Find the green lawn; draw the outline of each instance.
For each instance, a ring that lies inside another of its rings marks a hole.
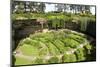
[[[24,55],[33,56],[35,55],[36,57],[38,54],[38,49],[30,45],[26,44],[25,44],[19,48]]]
[[[15,65],[23,65],[32,64],[32,61],[22,58],[18,57],[16,57]]]

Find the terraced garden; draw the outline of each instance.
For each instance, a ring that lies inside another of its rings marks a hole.
[[[11,13],[12,37],[12,67],[27,65],[47,64],[62,63],[68,63],[81,62],[96,61],[96,11],[95,13],[96,6],[90,5],[71,4],[66,4],[68,3],[63,4],[57,3],[37,2],[33,1],[19,1],[15,0],[17,1],[13,1],[11,6],[12,10]]]
[[[90,43],[92,39],[91,36],[88,40],[87,38],[88,36],[81,33],[80,33],[66,29],[62,29],[55,31],[56,30],[51,30],[44,32],[39,32],[34,34],[30,34],[30,36],[26,38],[21,40],[13,54],[15,56],[16,60],[15,65],[20,65],[35,64],[43,64],[58,63],[65,63],[74,62],[85,61],[89,58],[86,56],[91,55],[91,51],[93,48],[93,47]]]

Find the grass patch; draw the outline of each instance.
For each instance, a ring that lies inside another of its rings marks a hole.
[[[33,56],[37,56],[38,54],[38,49],[30,45],[25,44],[19,48],[22,52],[24,55]]]
[[[23,65],[32,64],[32,61],[30,61],[26,59],[18,57],[16,57],[16,60],[15,65]]]

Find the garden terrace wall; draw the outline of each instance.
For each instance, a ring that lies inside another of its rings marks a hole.
[[[82,29],[81,31],[81,22],[76,23],[74,22],[66,22],[65,24],[65,28],[77,31],[82,32],[86,34],[91,36],[96,37],[96,21],[87,21],[86,24],[87,22],[86,28],[87,29],[83,31]],[[83,26],[85,26],[84,24]]]
[[[82,22],[80,21],[76,22],[72,22],[72,20],[68,21],[63,21],[63,20],[52,22],[52,20],[47,22],[51,22],[49,23],[48,24],[48,28],[51,29],[60,29],[64,28],[65,29],[69,29],[77,31],[82,32],[88,35],[90,35],[94,37],[96,37],[96,21],[88,20],[86,21],[88,22]],[[56,22],[60,23],[58,24],[64,23],[64,25],[58,25],[56,24],[54,28],[53,23],[55,23]],[[85,30],[84,28],[86,27],[86,28]],[[83,28],[84,29],[83,31],[82,28]],[[58,27],[57,28],[57,26],[58,26]]]
[[[86,33],[92,35],[90,36],[96,37],[96,22],[90,21],[88,25],[87,26]]]
[[[65,28],[73,30],[79,30],[80,29],[80,25],[74,22],[65,22]]]

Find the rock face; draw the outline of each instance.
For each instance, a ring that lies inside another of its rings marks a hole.
[[[38,23],[36,19],[32,19],[30,20],[16,20],[12,22],[12,32],[13,30],[12,35],[13,33],[12,37],[13,41],[13,45],[14,49],[13,47],[14,50],[17,46],[20,40],[27,37],[31,34],[35,33],[36,31],[41,30],[41,26],[39,22]]]

